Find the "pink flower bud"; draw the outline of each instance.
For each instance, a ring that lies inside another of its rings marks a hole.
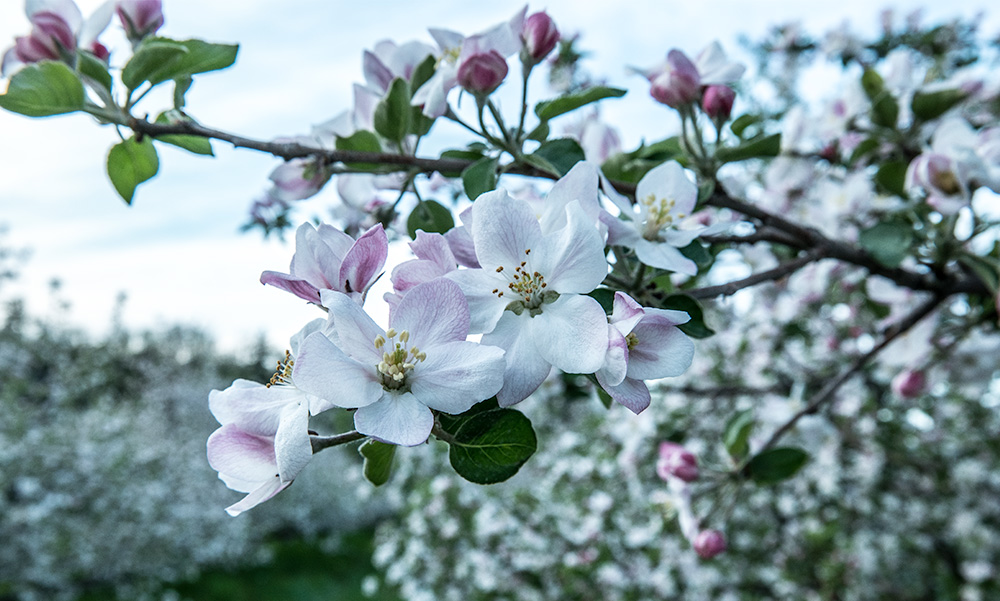
[[[706,530],[699,533],[693,542],[693,546],[697,554],[703,559],[710,559],[720,554],[726,550],[726,543],[724,535],[719,530]]]
[[[677,108],[697,101],[701,92],[700,76],[696,67],[681,51],[674,49],[668,53],[666,70],[658,74],[654,74],[651,80],[651,94],[654,99],[673,108]]]
[[[50,47],[56,48],[56,44],[64,50],[71,52],[75,50],[77,45],[76,36],[72,28],[65,18],[53,12],[41,11],[31,15],[31,22],[33,26],[32,37],[36,37]]]
[[[894,394],[903,399],[910,399],[915,398],[922,394],[926,387],[926,376],[922,370],[904,370],[895,376],[891,383],[891,388]]]
[[[470,55],[459,65],[457,75],[458,82],[464,89],[477,96],[488,96],[502,83],[508,72],[508,68],[506,60],[500,53],[494,50],[488,52],[478,53]]]
[[[140,40],[157,31],[164,23],[161,0],[119,0],[116,9],[117,13],[128,38],[134,41]]]
[[[657,463],[657,473],[663,480],[669,480],[672,476],[687,482],[692,482],[698,479],[699,471],[696,457],[681,445],[670,442],[662,442],[659,448],[659,459]]]
[[[542,11],[531,15],[525,20],[521,36],[524,46],[524,55],[529,63],[536,64],[546,57],[555,47],[560,39],[560,35],[553,21],[546,12]]]
[[[708,85],[705,90],[702,99],[702,107],[706,115],[715,121],[720,122],[724,122],[728,120],[730,116],[735,98],[735,92],[732,88],[722,85]]]

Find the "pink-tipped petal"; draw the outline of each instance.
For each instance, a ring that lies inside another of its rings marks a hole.
[[[468,303],[459,285],[448,279],[442,278],[416,286],[406,294],[394,312],[390,326],[400,332],[406,330],[410,332],[410,344],[422,349],[444,343],[465,340],[469,332],[470,316]]]

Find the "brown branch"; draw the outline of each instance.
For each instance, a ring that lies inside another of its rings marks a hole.
[[[841,386],[866,365],[879,353],[898,337],[911,329],[920,321],[931,313],[942,302],[946,299],[947,295],[934,295],[919,306],[902,320],[886,329],[880,342],[869,351],[854,361],[851,366],[825,385],[812,399],[808,405],[794,415],[774,432],[768,441],[761,447],[760,452],[771,448],[794,427],[801,418],[807,415],[817,413],[822,406],[833,399],[835,394]]]
[[[798,258],[779,265],[775,268],[757,273],[743,279],[724,284],[681,291],[687,295],[697,299],[703,299],[712,298],[720,295],[729,296],[740,290],[762,283],[780,279],[793,273],[810,263],[823,258],[821,250],[816,249]]]
[[[367,436],[353,430],[342,434],[329,436],[320,436],[316,435],[310,436],[311,447],[314,454],[324,449],[331,447],[345,444],[366,438]]]

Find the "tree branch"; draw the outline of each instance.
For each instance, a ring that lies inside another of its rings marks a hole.
[[[686,295],[699,299],[713,298],[720,295],[727,296],[731,295],[742,289],[766,282],[780,279],[791,274],[810,263],[823,258],[821,249],[816,249],[796,259],[782,264],[772,269],[760,272],[743,279],[720,285],[705,287],[682,291]]]
[[[920,321],[936,309],[938,305],[946,299],[948,295],[933,295],[903,319],[885,330],[882,340],[869,351],[854,361],[850,367],[828,383],[816,394],[807,406],[794,415],[774,432],[768,441],[761,447],[760,452],[771,448],[794,427],[802,417],[818,412],[822,406],[833,399],[835,394],[843,384],[866,365],[879,353],[898,337],[911,329]]]
[[[342,434],[329,436],[322,436],[314,435],[310,436],[311,447],[314,454],[324,449],[331,447],[345,444],[366,438],[367,436],[353,430]]]

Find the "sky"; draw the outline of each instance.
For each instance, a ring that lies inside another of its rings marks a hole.
[[[262,332],[275,347],[286,347],[288,338],[320,312],[297,298],[259,283],[261,270],[287,271],[295,238],[265,240],[257,232],[239,233],[251,202],[267,188],[267,174],[280,163],[270,156],[215,143],[216,158],[206,159],[168,148],[160,151],[160,175],[140,188],[130,208],[119,199],[104,174],[105,155],[119,135],[84,115],[31,119],[0,111],[0,225],[7,227],[0,246],[30,249],[31,255],[16,283],[0,285],[0,301],[22,296],[32,312],[51,316],[99,335],[109,329],[116,298],[123,292],[128,296],[121,318],[126,327],[160,329],[179,322],[199,326],[214,334],[221,349],[238,352],[252,346]],[[187,98],[189,113],[206,125],[259,139],[299,134],[351,107],[351,83],[363,81],[360,53],[382,39],[432,41],[425,29],[437,26],[471,34],[510,18],[524,3],[503,1],[478,3],[438,0],[420,2],[345,2],[338,0],[244,0],[238,3],[197,0],[164,0],[166,23],[160,35],[182,39],[192,37],[242,45],[236,64],[228,70],[199,76]],[[649,100],[645,80],[627,73],[625,65],[656,65],[674,46],[692,55],[715,39],[736,54],[738,34],[760,37],[773,23],[799,21],[810,32],[824,32],[849,18],[859,31],[875,31],[879,14],[869,1],[811,2],[781,0],[686,2],[671,0],[633,0],[627,3],[555,0],[530,6],[530,11],[546,9],[563,33],[581,32],[581,46],[591,51],[584,68],[611,84],[631,90],[624,99],[603,103],[602,117],[620,129],[626,149],[646,136],[657,139],[673,133],[670,112]],[[20,1],[0,0],[0,52],[30,30]],[[925,20],[975,15],[987,2],[955,0],[926,7]],[[301,206],[298,217],[322,216],[337,200],[332,187]],[[127,43],[114,22],[102,39],[118,57],[126,56]],[[67,311],[52,300],[49,284],[55,277],[62,282],[60,295],[72,303]],[[431,133],[444,145],[464,141],[457,131],[441,128]],[[156,114],[169,100],[152,94],[139,108]],[[921,6],[920,2],[901,1],[885,5],[904,15]],[[982,20],[982,31],[997,34],[1000,10]],[[93,0],[78,0],[86,16],[100,3]]]

